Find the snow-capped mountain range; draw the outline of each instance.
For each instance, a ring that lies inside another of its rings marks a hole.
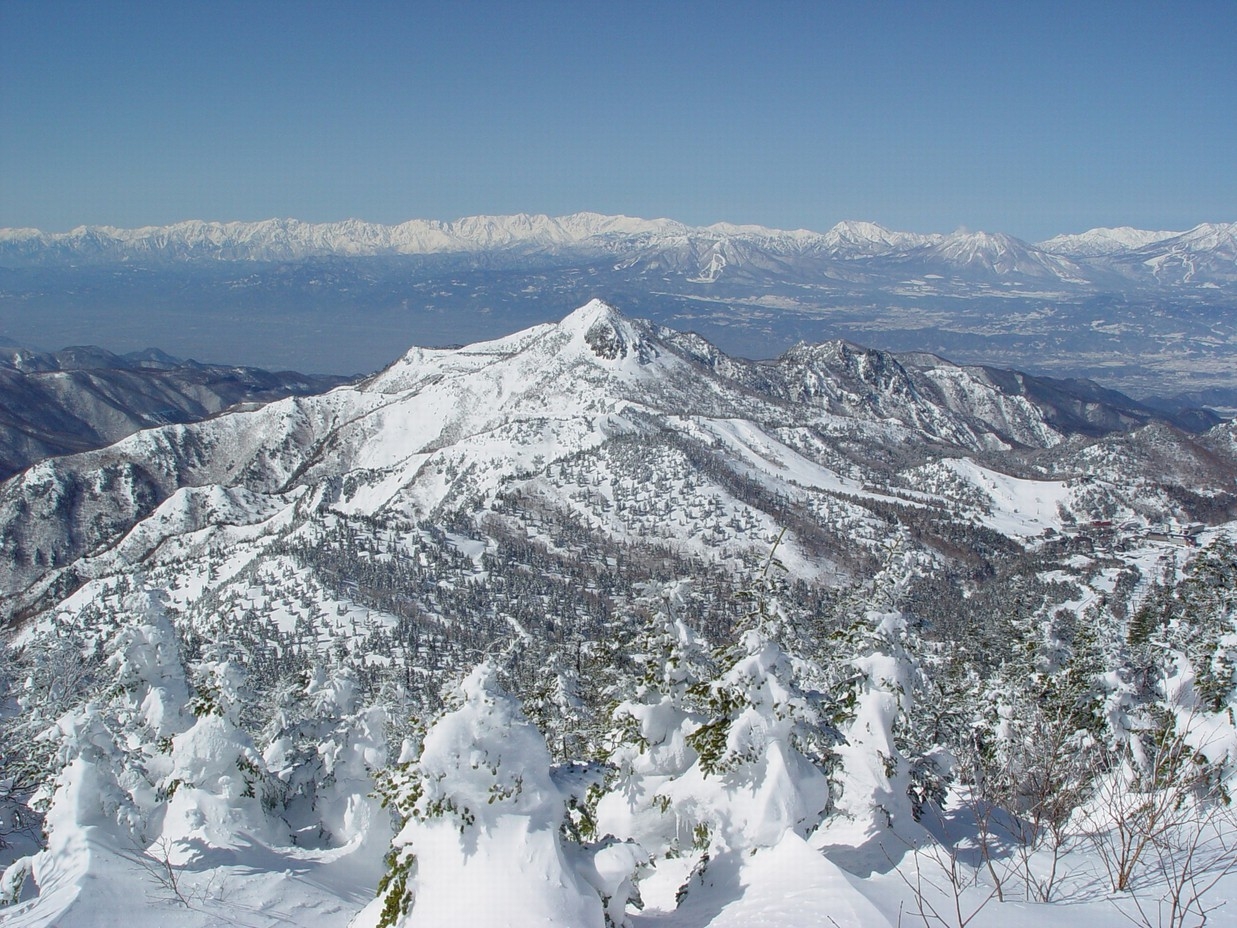
[[[0,334],[30,344],[101,344],[120,353],[154,343],[173,354],[262,367],[355,374],[389,363],[397,344],[464,344],[554,320],[593,296],[620,297],[635,313],[676,328],[696,330],[732,354],[770,358],[797,342],[844,339],[891,350],[925,350],[967,362],[1019,368],[1053,376],[1101,378],[1117,388],[1147,396],[1213,388],[1237,390],[1237,248],[1234,224],[1203,224],[1185,232],[1102,229],[1032,244],[999,232],[906,233],[867,222],[842,222],[824,233],[727,224],[693,227],[671,220],[580,213],[568,216],[482,216],[447,222],[416,220],[388,227],[354,220],[316,225],[287,219],[247,223],[190,222],[132,230],[90,226],[55,234],[25,229],[0,230]]]
[[[529,216],[477,216],[454,221],[414,220],[396,225],[382,225],[356,220],[317,224],[291,219],[274,219],[256,222],[221,222],[187,221],[168,226],[123,229],[107,226],[80,227],[66,233],[51,234],[31,229],[0,229],[0,244],[7,259],[56,260],[212,259],[258,261],[295,260],[310,257],[453,253],[514,247],[534,249],[573,246],[615,238],[685,235],[689,228],[668,220],[647,220],[580,213],[565,217]]]
[[[1077,235],[1058,235],[1034,246],[1002,233],[917,234],[890,230],[866,221],[843,221],[824,233],[805,230],[784,231],[756,225],[689,226],[670,219],[643,219],[578,212],[564,217],[519,214],[505,217],[472,217],[451,221],[416,219],[392,226],[352,219],[327,223],[307,223],[294,219],[268,219],[254,223],[199,221],[132,229],[84,225],[65,233],[45,233],[36,229],[0,229],[0,264],[12,266],[72,261],[294,261],[317,257],[352,257],[394,255],[441,255],[508,250],[537,254],[572,250],[622,254],[652,249],[673,250],[686,245],[713,247],[715,254],[751,248],[782,256],[817,256],[846,260],[904,257],[961,270],[977,266],[1001,276],[1058,277],[1068,284],[1087,281],[1086,261],[1130,256],[1134,264],[1157,272],[1166,260],[1206,259],[1230,279],[1235,271],[1237,223],[1204,223],[1184,233],[1123,228],[1090,230]]]
[[[1230,281],[1237,272],[1237,223],[1201,224],[1186,232],[1146,231],[1125,227],[1058,236],[1034,245],[1002,233],[960,231],[950,234],[922,234],[892,231],[872,222],[842,221],[824,233],[722,223],[696,228],[668,219],[651,220],[584,212],[560,217],[540,215],[478,216],[451,221],[413,220],[393,226],[354,220],[317,224],[288,219],[242,222],[187,221],[167,226],[124,229],[107,226],[83,226],[61,234],[29,229],[0,229],[0,265],[16,266],[27,263],[230,260],[259,262],[304,260],[308,258],[462,254],[499,251],[538,253],[570,252],[628,254],[689,248],[721,255],[760,252],[784,257],[846,259],[908,258],[961,271],[978,267],[994,275],[1057,278],[1066,283],[1082,283],[1109,266],[1093,259],[1131,258],[1121,266],[1131,269],[1141,266],[1158,275],[1166,263],[1192,261],[1184,280],[1192,280],[1200,262]],[[695,270],[701,275],[716,274],[708,260]]]

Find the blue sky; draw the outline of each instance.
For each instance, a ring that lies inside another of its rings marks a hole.
[[[193,218],[228,220],[289,216],[316,222],[355,217],[384,223],[487,213],[600,211],[705,224],[721,220],[823,230],[841,219],[868,219],[909,231],[1000,230],[1032,240],[1106,224],[1170,230],[1237,218],[1237,2],[1159,3],[555,3],[75,2],[0,0],[0,225],[65,230],[80,224],[147,225]]]

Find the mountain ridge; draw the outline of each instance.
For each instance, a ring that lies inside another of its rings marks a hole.
[[[496,248],[589,245],[602,249],[625,237],[639,240],[650,236],[668,239],[688,237],[749,240],[799,250],[817,250],[848,257],[872,256],[988,237],[1064,257],[1089,258],[1148,248],[1171,239],[1190,243],[1231,241],[1235,223],[1203,223],[1183,232],[1154,232],[1123,227],[1059,235],[1033,245],[1002,232],[915,233],[895,231],[870,221],[842,220],[826,231],[790,230],[722,222],[695,227],[670,219],[647,219],[583,212],[554,217],[543,214],[479,215],[450,221],[416,219],[389,225],[353,219],[315,224],[291,218],[248,221],[188,220],[168,225],[125,228],[110,226],[81,226],[59,234],[31,228],[0,228],[0,258],[8,261],[76,258],[104,260],[164,257],[233,260],[292,260],[305,257],[404,255],[464,252]]]
[[[892,481],[894,472],[944,455],[1007,456],[1021,450],[1045,455],[1078,435],[1106,434],[1165,421],[1131,401],[1117,407],[1101,396],[1036,382],[1018,374],[960,367],[919,354],[902,361],[889,353],[841,343],[799,347],[774,361],[754,362],[728,357],[701,339],[628,317],[596,299],[557,322],[456,350],[412,349],[387,368],[359,383],[315,396],[294,397],[195,423],[149,428],[106,448],[43,462],[0,485],[0,549],[6,553],[0,587],[14,595],[55,566],[83,579],[114,560],[108,552],[178,493],[198,494],[211,487],[258,500],[251,515],[234,514],[231,522],[264,521],[276,510],[301,520],[318,505],[359,518],[398,513],[437,521],[458,510],[485,513],[516,487],[534,487],[549,500],[566,493],[547,469],[631,441],[691,450],[699,467],[719,467],[736,486],[790,489],[801,484],[861,496],[867,483]],[[154,550],[136,536],[127,550],[140,560]],[[570,493],[554,505],[578,507]]]
[[[139,430],[163,424],[201,420],[242,403],[261,404],[290,395],[317,393],[346,382],[346,378],[327,375],[309,375],[288,371],[272,372],[244,366],[207,364],[174,358],[154,348],[121,356],[94,346],[77,346],[45,353],[14,344],[0,346],[0,422],[4,427],[0,442],[0,480],[44,459],[106,446]]]

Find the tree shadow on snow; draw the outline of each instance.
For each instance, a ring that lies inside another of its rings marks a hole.
[[[726,907],[742,897],[744,890],[741,880],[742,854],[736,851],[726,851],[705,859],[693,871],[686,884],[686,894],[674,912],[659,916],[636,917],[632,919],[633,925],[646,926],[660,925],[669,928],[706,928]]]

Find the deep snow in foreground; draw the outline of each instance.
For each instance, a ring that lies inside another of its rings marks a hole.
[[[745,630],[708,671],[700,641],[680,623],[663,623],[649,631],[643,681],[614,710],[606,765],[554,763],[543,735],[500,684],[500,661],[485,660],[461,680],[438,717],[387,766],[381,713],[359,706],[349,674],[313,674],[302,697],[319,717],[275,734],[262,754],[236,721],[243,707],[237,667],[208,665],[191,700],[173,629],[154,604],[114,642],[106,665],[116,675],[113,690],[67,714],[46,735],[68,761],[56,778],[46,818],[47,848],[8,867],[2,921],[9,926],[286,925],[431,928],[461,925],[603,927],[978,925],[1203,924],[1237,924],[1237,823],[1226,800],[1237,739],[1230,710],[1206,712],[1188,670],[1173,681],[1177,734],[1123,756],[1126,761],[1085,772],[1065,752],[1049,770],[1024,757],[1025,777],[1047,776],[1064,813],[1048,819],[1025,783],[1021,832],[972,785],[958,783],[942,804],[916,804],[912,770],[894,732],[924,691],[902,615],[870,612],[853,631],[868,642],[846,663],[856,676],[829,767],[823,767],[821,703],[795,683],[805,667],[776,642],[782,617],[764,599]],[[1138,764],[1151,764],[1151,780],[1138,781]],[[1078,740],[1061,729],[1036,735]],[[1030,824],[1048,830],[1028,839]],[[1129,879],[1114,890],[1118,869]]]

